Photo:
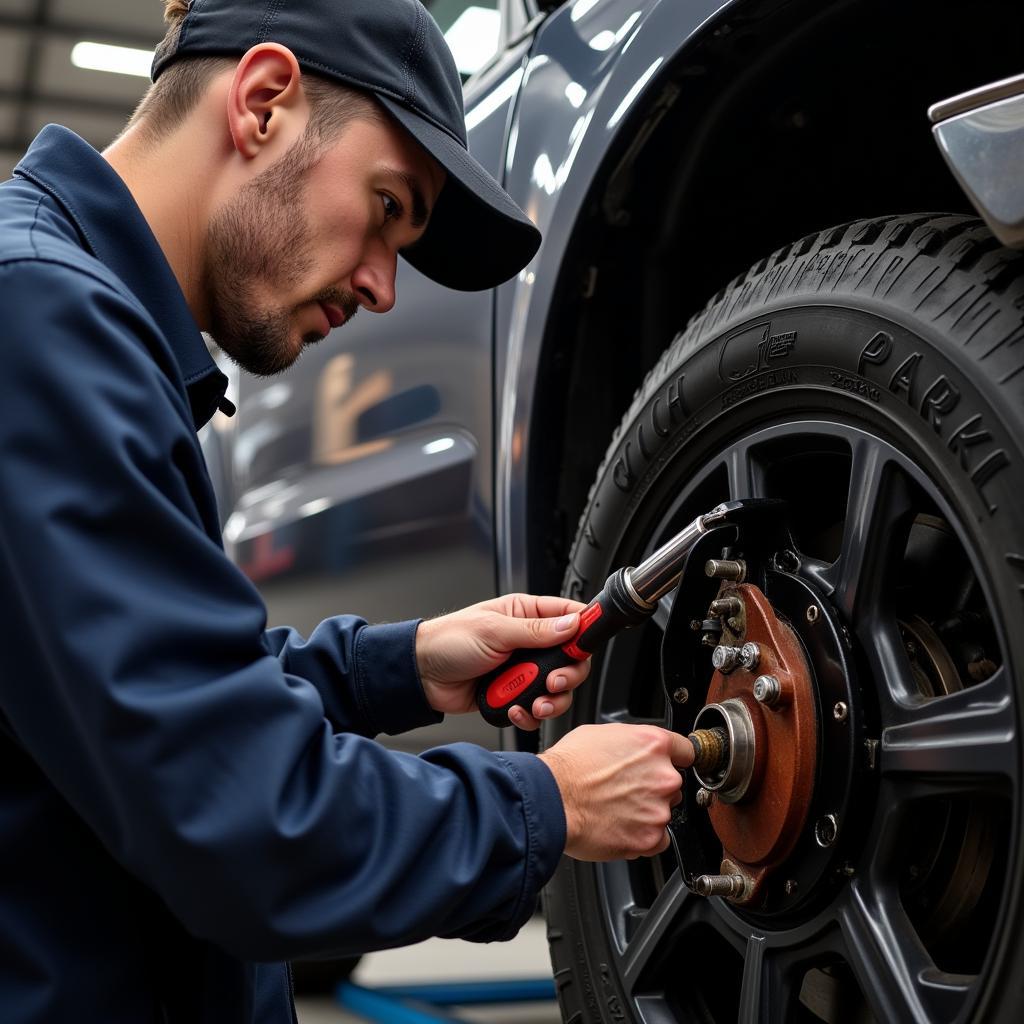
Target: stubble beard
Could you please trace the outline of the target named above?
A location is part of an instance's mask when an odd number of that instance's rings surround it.
[[[313,269],[313,258],[309,239],[312,233],[302,204],[308,189],[308,174],[319,157],[311,142],[302,139],[287,155],[247,184],[212,218],[207,236],[205,277],[209,298],[211,336],[234,362],[257,377],[277,375],[292,366],[306,346],[321,341],[322,335],[315,330],[304,335],[298,348],[291,340],[293,316],[297,308],[269,305],[265,297],[276,290],[291,291]],[[324,302],[342,307],[349,321],[359,306],[353,294],[331,286],[309,297],[308,302]]]

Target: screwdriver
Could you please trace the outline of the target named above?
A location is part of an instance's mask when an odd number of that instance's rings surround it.
[[[706,534],[723,526],[734,525],[750,511],[777,504],[769,499],[743,499],[720,504],[708,513],[697,518],[637,566],[620,568],[609,576],[602,590],[581,612],[577,631],[569,642],[548,648],[515,650],[505,663],[484,676],[477,683],[477,703],[484,720],[498,727],[509,725],[508,712],[515,705],[530,713],[535,698],[548,693],[547,680],[551,672],[586,659],[621,630],[644,621],[655,612],[659,599],[676,585],[684,570],[688,554]]]

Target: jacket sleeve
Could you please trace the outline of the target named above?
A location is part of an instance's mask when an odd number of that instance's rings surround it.
[[[348,614],[326,619],[315,629],[307,640],[290,627],[278,627],[265,631],[264,638],[268,650],[278,658],[284,671],[301,676],[316,687],[324,704],[326,715],[336,730],[372,736],[382,733],[393,735],[443,720],[443,714],[434,711],[427,702],[418,671],[415,654],[415,638],[419,620],[393,624],[369,625],[362,619]]]
[[[0,605],[6,610],[0,656],[0,703],[18,740],[118,862],[157,892],[191,932],[251,961],[378,949],[438,935],[488,940],[511,937],[528,917],[565,844],[564,818],[556,783],[542,760],[525,754],[495,754],[471,745],[444,746],[417,757],[390,751],[362,736],[334,731],[319,692],[301,673],[310,663],[291,643],[267,642],[264,607],[251,583],[228,561],[201,510],[208,503],[209,483],[184,396],[168,377],[170,354],[155,325],[134,302],[79,270],[31,262],[0,266],[5,376],[0,381],[0,494]],[[370,731],[379,711],[361,710]]]

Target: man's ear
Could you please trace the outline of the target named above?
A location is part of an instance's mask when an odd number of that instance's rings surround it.
[[[276,43],[262,43],[251,48],[238,63],[228,92],[227,109],[228,126],[234,147],[239,154],[248,159],[254,158],[269,147],[286,148],[305,131],[309,108],[300,84],[301,71],[295,56],[288,48]]]

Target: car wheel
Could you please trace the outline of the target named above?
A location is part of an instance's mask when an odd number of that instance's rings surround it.
[[[861,221],[810,236],[773,254],[718,294],[663,354],[616,432],[588,500],[568,566],[565,593],[586,600],[619,565],[634,565],[691,520],[724,500],[751,497],[785,498],[790,540],[758,554],[756,531],[710,557],[751,564],[744,583],[736,566],[690,572],[646,624],[621,634],[603,650],[569,714],[544,726],[544,746],[583,722],[643,722],[689,731],[706,705],[730,694],[750,712],[758,739],[750,788],[729,798],[709,779],[685,779],[692,824],[711,844],[711,868],[744,881],[730,896],[699,897],[683,884],[674,855],[597,865],[564,859],[545,894],[551,954],[565,1021],[840,1022],[1017,1021],[1024,1007],[1021,884],[1021,685],[1024,672],[1024,257],[1001,248],[976,219],[926,214]],[[792,672],[793,704],[773,707],[752,695],[759,667],[717,671],[710,660],[714,646],[737,647],[756,633],[763,663]]]

